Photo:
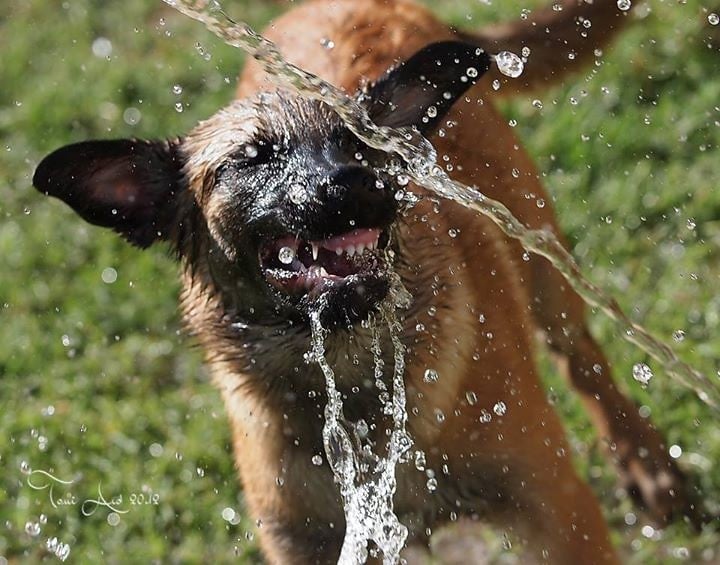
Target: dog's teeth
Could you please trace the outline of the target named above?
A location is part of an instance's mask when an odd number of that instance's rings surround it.
[[[313,260],[315,260],[316,261],[318,257],[319,247],[316,243],[311,243]]]
[[[325,277],[329,276],[328,272],[326,271],[324,267],[320,267],[319,271],[319,275],[323,277]]]
[[[349,245],[346,249],[346,254],[349,256],[353,256],[355,253],[355,248],[353,245]]]
[[[365,248],[366,247],[362,244],[359,244],[356,248],[356,252],[359,256],[360,255],[364,252]]]
[[[340,247],[339,247],[335,250],[336,254],[336,255],[340,256],[343,252],[343,249]]]

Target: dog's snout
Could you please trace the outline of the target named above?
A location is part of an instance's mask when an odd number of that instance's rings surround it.
[[[345,165],[334,170],[323,183],[318,186],[317,195],[320,202],[326,213],[326,217],[333,223],[340,219],[350,223],[350,227],[371,227],[388,225],[394,218],[397,209],[396,202],[390,189],[383,184],[378,177],[370,169],[356,165]]]
[[[368,169],[357,165],[347,165],[338,168],[331,174],[324,188],[329,196],[346,196],[360,198],[367,198],[380,192],[382,186],[379,182],[377,176]]]

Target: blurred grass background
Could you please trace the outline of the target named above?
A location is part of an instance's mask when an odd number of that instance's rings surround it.
[[[36,194],[29,180],[41,156],[66,143],[100,137],[158,137],[179,135],[229,101],[244,55],[220,43],[206,30],[153,0],[51,2],[31,0],[7,5],[0,16],[0,454],[0,562],[56,560],[44,550],[45,539],[56,536],[71,547],[70,562],[259,562],[254,526],[246,517],[231,460],[229,434],[219,396],[208,383],[198,352],[182,334],[176,309],[177,268],[161,247],[140,253],[109,233],[81,222],[65,206]],[[720,7],[708,0],[650,1],[590,79],[590,68],[558,88],[537,94],[543,109],[522,98],[504,106],[541,168],[576,256],[591,279],[613,292],[633,318],[669,342],[679,329],[685,336],[674,344],[686,359],[718,381],[720,366],[720,191],[720,55],[720,26],[711,26],[706,16]],[[720,434],[717,417],[691,394],[668,379],[660,367],[623,341],[608,321],[598,314],[591,325],[615,364],[617,377],[683,451],[679,461],[693,476],[705,502],[717,511],[720,504]],[[576,401],[545,363],[549,390],[565,418],[581,470],[601,498],[621,553],[632,563],[719,562],[720,535],[711,529],[697,536],[681,523],[659,532],[616,490],[615,476]],[[448,21],[465,27],[518,15],[541,2],[526,0],[488,4],[468,0],[427,3]],[[54,490],[54,497],[97,498],[99,484],[106,498],[123,495],[122,515],[103,507],[87,518],[78,504],[53,507],[48,490],[32,490],[22,471],[23,463],[75,484]],[[289,3],[254,0],[226,0],[227,12],[260,28]],[[646,361],[656,374],[645,391],[631,379],[631,366]],[[36,537],[25,532],[26,522],[38,523],[43,531]],[[159,504],[137,504],[140,494]]]

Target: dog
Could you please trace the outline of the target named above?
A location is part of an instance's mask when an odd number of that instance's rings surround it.
[[[181,138],[160,141],[120,140],[82,142],[59,149],[41,161],[32,180],[37,190],[67,202],[87,222],[110,228],[140,248],[167,241],[183,266],[181,304],[188,330],[201,345],[229,416],[237,466],[251,516],[261,522],[260,545],[269,563],[336,563],[344,535],[344,511],[328,464],[318,466],[313,458],[321,453],[325,384],[318,365],[304,361],[310,346],[310,314],[321,302],[327,359],[336,372],[348,421],[366,420],[376,443],[384,443],[384,412],[367,369],[374,363],[369,325],[391,293],[394,272],[412,298],[408,309],[399,311],[406,354],[408,430],[430,469],[447,469],[430,493],[425,476],[410,465],[399,466],[395,510],[410,528],[410,543],[422,547],[429,531],[460,515],[496,522],[515,533],[541,560],[553,563],[617,563],[598,501],[573,469],[563,429],[542,388],[533,357],[536,330],[542,330],[562,372],[581,397],[601,436],[607,439],[625,485],[661,523],[696,511],[682,473],[668,453],[662,435],[614,385],[609,364],[587,329],[584,303],[544,258],[522,259],[523,250],[487,219],[451,201],[443,201],[388,172],[391,156],[361,143],[329,107],[275,87],[253,61],[242,72],[236,100]],[[500,96],[522,94],[551,83],[596,56],[628,19],[612,0],[565,0],[558,9],[541,10],[525,19],[472,32],[453,29],[410,0],[312,0],[289,10],[265,31],[289,60],[356,96],[379,126],[412,128],[431,138],[452,177],[502,201],[527,227],[549,229],[562,238],[536,169],[492,101]],[[525,72],[513,81],[499,73],[488,54],[503,50],[528,54]],[[396,196],[409,190],[422,198],[408,207]],[[393,365],[388,335],[381,335],[386,367]],[[437,378],[423,378],[430,369]]]

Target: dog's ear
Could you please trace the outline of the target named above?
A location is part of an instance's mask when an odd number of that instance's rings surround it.
[[[426,46],[404,62],[389,70],[372,86],[367,94],[369,116],[376,124],[391,127],[415,126],[424,134],[434,129],[455,101],[489,69],[491,62],[490,56],[483,50],[474,45],[457,41],[444,41]]]
[[[132,243],[145,248],[158,239],[167,239],[172,231],[172,223],[176,216],[178,194],[182,187],[182,160],[178,147],[179,141],[147,141],[124,139],[123,140],[91,141],[65,146],[48,155],[38,166],[33,177],[33,184],[39,191],[62,200],[74,209],[82,218],[93,224],[114,229]]]

